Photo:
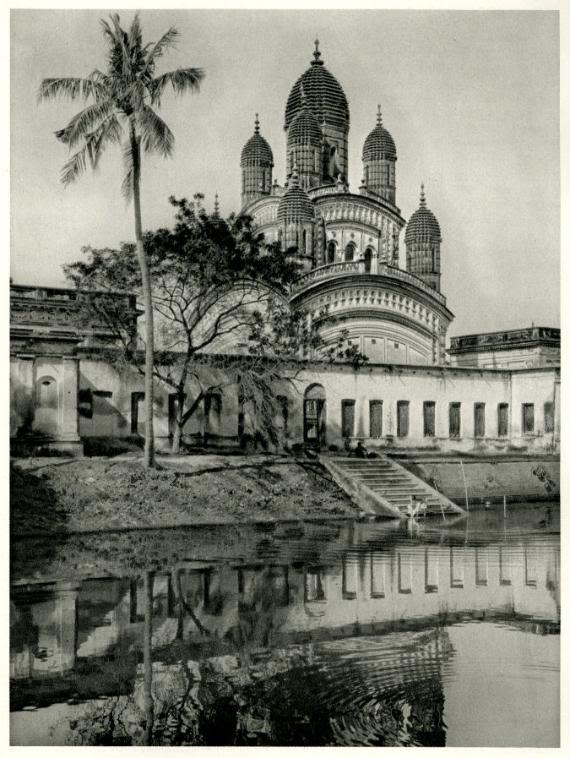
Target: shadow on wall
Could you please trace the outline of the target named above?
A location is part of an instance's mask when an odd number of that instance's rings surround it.
[[[31,434],[34,417],[34,407],[32,389],[26,386],[16,379],[11,378],[10,385],[10,435],[12,438],[25,436]]]
[[[78,394],[78,408],[80,428],[80,434],[81,438],[92,437],[118,437],[124,435],[128,427],[128,420],[118,409],[113,400],[113,392],[99,389],[81,375],[81,387]]]

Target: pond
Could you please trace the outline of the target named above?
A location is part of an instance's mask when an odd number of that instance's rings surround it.
[[[10,677],[12,745],[115,744],[191,745],[512,746],[546,747],[559,745],[560,573],[559,506],[542,504],[512,507],[505,519],[501,509],[418,524],[340,521],[275,523],[74,535],[60,540],[22,539],[12,549]]]

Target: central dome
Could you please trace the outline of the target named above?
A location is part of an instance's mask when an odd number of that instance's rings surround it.
[[[301,109],[303,104],[303,91],[306,97],[307,105],[320,121],[325,120],[328,124],[344,129],[349,123],[349,111],[347,98],[341,86],[334,76],[327,70],[320,59],[321,54],[318,49],[318,39],[315,43],[314,59],[309,67],[293,85],[286,104],[284,128],[287,130],[295,117]]]

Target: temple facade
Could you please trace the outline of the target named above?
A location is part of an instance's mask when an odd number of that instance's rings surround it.
[[[406,224],[396,203],[396,171],[397,153],[394,139],[383,123],[380,105],[375,125],[366,138],[362,150],[362,181],[357,193],[351,192],[348,183],[348,142],[350,116],[347,98],[340,84],[324,65],[316,40],[312,63],[293,85],[285,106],[284,127],[286,135],[286,182],[281,187],[273,177],[274,155],[256,116],[254,132],[241,152],[242,186],[242,213],[249,214],[268,242],[279,242],[284,248],[294,248],[304,271],[291,292],[291,306],[305,310],[317,321],[324,312],[335,318],[322,329],[324,341],[333,341],[341,329],[348,332],[348,340],[373,362],[424,365],[444,364],[447,331],[453,317],[440,290],[442,234],[437,219],[428,207],[422,184],[419,206]],[[400,255],[400,236],[404,228],[405,256]]]

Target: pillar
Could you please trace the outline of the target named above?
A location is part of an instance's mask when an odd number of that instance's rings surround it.
[[[64,356],[62,359],[62,403],[59,439],[64,442],[80,442],[79,431],[78,398],[79,382],[79,358],[74,356]]]

